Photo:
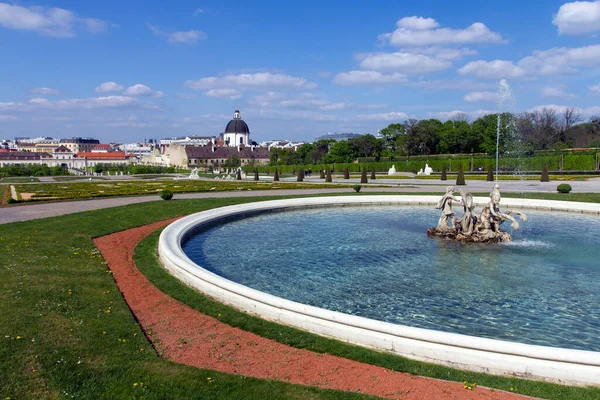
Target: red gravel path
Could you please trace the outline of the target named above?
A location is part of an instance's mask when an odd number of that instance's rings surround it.
[[[152,332],[151,336],[159,353],[173,361],[197,367],[259,378],[279,380],[292,383],[323,388],[365,393],[389,399],[521,399],[526,398],[516,394],[477,387],[473,390],[466,390],[461,383],[445,381],[415,376],[333,356],[294,348],[227,325],[216,319],[194,310],[159,291],[136,268],[132,257],[136,245],[149,234],[171,222],[163,221],[98,238],[93,240],[105,259],[127,303],[146,333]]]

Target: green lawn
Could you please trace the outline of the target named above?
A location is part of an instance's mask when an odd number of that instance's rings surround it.
[[[8,184],[17,183],[40,182],[39,178],[34,177],[2,177],[4,178],[0,178],[0,184],[4,183]]]
[[[102,259],[95,248],[91,238],[160,220],[226,205],[273,198],[232,199],[182,200],[146,203],[74,214],[54,218],[2,225],[0,236],[0,369],[0,399],[67,398],[201,398],[230,399],[234,398],[265,399],[358,399],[366,396],[307,388],[283,383],[235,376],[183,366],[158,358],[126,305]],[[515,388],[520,393],[552,399],[600,399],[600,388],[575,388],[508,378],[499,378],[421,363],[323,338],[251,317],[210,300],[186,287],[164,273],[157,263],[154,254],[157,235],[152,235],[135,251],[142,270],[160,289],[208,314],[221,313],[228,323],[295,346],[319,352],[326,352],[398,370],[446,379],[472,382],[501,389]],[[569,199],[591,201],[598,198],[573,194]]]
[[[175,193],[245,190],[290,189],[306,188],[311,183],[250,181],[231,181],[215,180],[211,181],[199,180],[181,180],[165,179],[163,180],[116,181],[63,182],[57,183],[22,184],[14,186],[20,198],[23,193],[32,194],[30,202],[38,201],[84,199],[121,196],[156,194],[163,189],[168,189]],[[351,187],[338,184],[319,184],[317,188],[330,188]]]

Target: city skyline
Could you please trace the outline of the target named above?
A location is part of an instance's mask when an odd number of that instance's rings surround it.
[[[222,132],[237,106],[250,128],[251,139],[258,142],[276,138],[309,141],[328,132],[376,133],[379,128],[410,118],[450,119],[458,113],[467,113],[471,119],[497,111],[495,95],[498,80],[507,78],[517,98],[513,112],[546,108],[576,107],[585,118],[600,114],[600,1],[577,2],[549,1],[486,3],[465,0],[459,4],[427,0],[412,4],[392,4],[382,1],[370,2],[367,9],[361,1],[306,2],[294,4],[264,1],[228,6],[207,2],[181,1],[166,8],[160,1],[145,1],[143,10],[132,2],[25,1],[0,3],[0,42],[4,51],[0,82],[0,136],[8,139],[16,136],[95,137],[104,143],[184,136],[215,136]]]

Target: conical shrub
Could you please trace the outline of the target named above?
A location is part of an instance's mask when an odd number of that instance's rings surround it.
[[[376,180],[375,170],[373,169],[371,172],[371,174],[370,179],[372,180]]]
[[[304,169],[302,168],[301,167],[298,173],[297,180],[297,182],[303,182],[304,174]]]
[[[236,179],[237,180],[242,180],[241,171],[242,170],[237,170]]]
[[[323,169],[321,169],[320,172],[320,179],[325,179],[325,173]]]
[[[457,178],[456,183],[457,186],[461,186],[466,185],[465,180],[462,163],[459,164],[459,165]]]
[[[446,167],[447,166],[443,166],[441,174],[441,181],[445,181],[447,180]]]
[[[278,171],[276,168],[275,171],[273,181],[279,181],[279,176]]]
[[[254,171],[254,179],[255,181],[259,181],[259,176],[258,171],[256,168]]]
[[[328,182],[332,182],[331,170],[329,169],[327,169],[326,172],[326,180],[324,181]]]
[[[366,168],[362,168],[361,180],[360,183],[368,183],[367,175],[367,171]]]
[[[546,164],[544,164],[542,173],[541,178],[541,182],[549,182],[550,180],[549,176],[548,165]]]
[[[349,179],[349,172],[347,166],[344,170],[344,179]]]
[[[494,175],[493,166],[490,164],[488,167],[487,175],[487,179],[485,180],[492,182],[490,181],[494,181]]]

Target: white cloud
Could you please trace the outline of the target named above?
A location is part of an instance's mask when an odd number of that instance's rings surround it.
[[[91,33],[99,33],[106,29],[107,23],[98,19],[90,18],[80,18],[73,12],[65,9],[44,7],[39,6],[27,7],[5,3],[0,3],[0,25],[8,29],[32,31],[38,32],[46,36],[66,38],[76,36],[76,30],[85,30]]]
[[[474,23],[465,29],[439,28],[439,24],[433,19],[413,16],[400,19],[397,23],[398,28],[393,32],[380,35],[379,40],[385,43],[389,43],[396,46],[419,46],[476,43],[501,43],[503,40],[500,34],[490,31],[485,24],[478,22]]]
[[[154,91],[149,87],[145,85],[141,84],[137,84],[130,86],[122,93],[126,96],[132,96],[136,97],[138,96],[142,97],[147,96],[151,96],[157,98],[164,97],[164,93],[160,91]]]
[[[204,32],[195,30],[181,31],[165,31],[158,27],[154,25],[148,23],[147,26],[155,35],[160,36],[166,37],[168,42],[173,43],[177,43],[194,44],[201,40],[207,39],[207,36]]]
[[[386,104],[360,104],[348,102],[330,102],[311,93],[302,93],[296,96],[291,97],[287,94],[279,92],[267,92],[263,94],[254,96],[249,99],[249,104],[258,106],[262,109],[279,110],[283,108],[289,110],[309,110],[332,111],[339,111],[349,109],[371,109],[386,108]]]
[[[121,91],[123,88],[123,86],[115,82],[109,81],[111,82],[105,82],[101,83],[98,87],[95,88],[95,91],[101,93],[112,92]]]
[[[468,112],[460,110],[446,111],[434,112],[428,113],[428,118],[434,118],[442,120],[442,121],[447,120],[453,120],[458,117],[461,118],[466,115],[472,120],[479,118],[486,115],[498,113],[496,111],[484,110],[481,109],[476,111]]]
[[[585,108],[581,108],[569,106],[550,104],[546,105],[539,105],[529,109],[528,112],[538,112],[544,109],[550,109],[554,110],[558,114],[564,113],[567,108],[574,108],[577,112],[583,116],[590,116],[600,114],[600,106],[594,106]]]
[[[410,17],[405,17],[397,21],[397,27],[412,30],[428,30],[433,29],[439,27],[439,24],[432,18],[427,18],[421,17],[414,16]]]
[[[406,83],[407,79],[406,75],[399,73],[384,74],[377,71],[351,71],[339,73],[334,77],[333,82],[340,85],[348,85],[381,84],[393,84]]]
[[[572,35],[582,35],[600,31],[600,1],[575,1],[577,2],[566,3],[561,6],[558,12],[553,19],[553,24],[557,26],[559,34]]]
[[[444,70],[451,67],[452,63],[445,59],[440,59],[423,54],[403,52],[396,52],[394,53],[373,53],[358,56],[363,60],[359,63],[361,68],[367,70],[392,71],[407,74],[424,74]]]
[[[265,73],[254,73],[234,75],[228,75],[221,77],[208,77],[197,80],[190,80],[185,83],[185,86],[196,90],[227,88],[232,88],[240,90],[245,89],[278,88],[305,89],[312,89],[317,87],[317,84],[309,81],[303,78],[295,77],[279,73],[263,72]]]
[[[599,93],[600,95],[600,82],[599,84],[588,87],[589,90],[594,93]]]
[[[409,115],[403,112],[391,112],[387,113],[367,114],[360,114],[356,116],[356,119],[363,121],[402,121],[410,118]]]
[[[595,68],[600,62],[600,44],[576,48],[565,48],[567,47],[554,48],[544,51],[536,50],[529,56],[522,59],[515,65],[512,61],[502,60],[487,61],[481,60],[471,62],[458,70],[459,74],[464,75],[472,75],[480,78],[489,79],[512,78],[533,78],[540,75],[549,76],[569,74],[577,73],[581,67]]]
[[[220,98],[231,99],[233,100],[242,98],[243,96],[241,92],[235,89],[229,88],[223,88],[219,89],[211,89],[204,93],[207,96]]]
[[[17,121],[19,118],[15,116],[11,115],[0,115],[0,121]]]
[[[29,90],[30,93],[40,94],[49,95],[56,95],[60,93],[60,91],[53,89],[45,87],[37,87]]]
[[[486,91],[480,91],[478,92],[471,92],[465,95],[464,97],[464,101],[469,102],[497,102],[498,99],[497,94],[498,93]]]
[[[515,65],[510,61],[498,60],[488,62],[486,61],[480,60],[471,62],[458,70],[459,74],[464,75],[472,75],[481,78],[495,79],[506,78],[519,78],[527,75],[527,71],[523,68]]]
[[[202,8],[198,8],[194,11],[193,16],[196,16],[205,12],[204,11]]]
[[[578,97],[574,94],[570,94],[566,92],[564,87],[547,87],[543,88],[541,93],[543,97],[548,98],[557,98],[572,99]]]

